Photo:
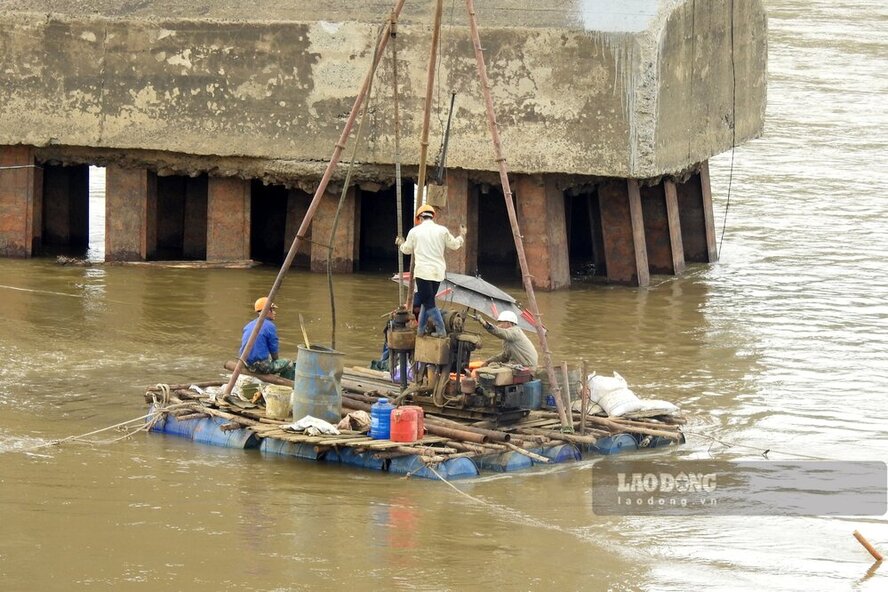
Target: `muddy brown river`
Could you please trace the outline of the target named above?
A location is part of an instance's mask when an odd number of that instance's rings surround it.
[[[143,415],[146,385],[221,378],[223,361],[234,355],[252,300],[268,291],[277,270],[193,270],[111,266],[65,267],[37,260],[0,260],[0,580],[5,590],[580,590],[888,590],[888,570],[869,570],[872,560],[850,534],[858,529],[885,553],[888,549],[886,517],[690,516],[599,516],[590,501],[594,460],[456,483],[459,492],[443,483],[205,446],[157,433],[109,444],[74,444],[37,448],[51,440],[85,433]],[[600,374],[618,370],[641,396],[675,401],[691,416],[686,446],[643,453],[661,459],[760,459],[765,448],[772,459],[885,460],[888,380],[888,199],[883,184],[888,175],[888,77],[888,10],[881,0],[832,1],[770,0],[769,101],[765,137],[712,160],[713,190],[721,259],[716,265],[692,267],[682,278],[655,277],[647,290],[578,283],[568,292],[538,294],[557,361],[585,359]],[[351,364],[364,364],[379,353],[381,314],[395,305],[398,288],[383,275],[337,276],[337,345]],[[313,340],[328,341],[330,314],[325,276],[297,272],[287,277],[278,298],[283,350],[292,353],[301,339],[297,315],[302,312]],[[99,256],[102,238],[94,234],[92,256]],[[101,212],[96,211],[90,228],[102,230]],[[94,204],[101,198],[100,175],[96,175]],[[517,282],[501,286],[522,298]],[[109,440],[120,434],[107,431],[93,438]]]

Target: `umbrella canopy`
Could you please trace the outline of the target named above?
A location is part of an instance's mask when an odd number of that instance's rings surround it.
[[[471,308],[495,319],[502,312],[508,310],[516,314],[518,318],[518,326],[527,331],[535,331],[536,324],[533,315],[520,307],[514,298],[500,289],[479,277],[447,272],[444,280],[440,283],[436,298],[447,303],[465,306]],[[404,276],[403,284],[409,282],[409,271]],[[391,280],[398,282],[399,277],[396,273]]]

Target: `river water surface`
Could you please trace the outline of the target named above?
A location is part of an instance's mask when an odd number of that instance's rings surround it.
[[[143,414],[146,385],[216,379],[236,348],[253,299],[268,291],[277,270],[185,270],[103,266],[62,268],[47,260],[0,260],[0,580],[5,590],[230,590],[343,589],[652,590],[888,590],[888,571],[868,571],[871,561],[850,534],[857,528],[886,553],[888,525],[883,517],[612,517],[593,514],[590,493],[593,461],[457,484],[472,500],[444,484],[192,444],[173,437],[143,434],[114,444],[33,448],[50,440],[90,432]],[[888,83],[888,9],[882,0],[770,0],[769,101],[765,136],[711,162],[721,262],[692,268],[681,279],[659,277],[645,290],[580,285],[567,292],[537,295],[551,332],[556,361],[586,359],[600,374],[618,370],[642,396],[675,401],[691,416],[686,446],[653,453],[660,459],[758,459],[765,448],[772,458],[887,459],[888,291],[886,263]],[[383,276],[336,277],[338,344],[352,364],[364,364],[378,353],[381,315],[397,301],[396,286]],[[315,340],[328,340],[330,312],[324,276],[294,273],[283,284],[278,321],[285,351],[294,352],[299,339],[297,313],[302,313]],[[520,296],[518,283],[503,287]]]

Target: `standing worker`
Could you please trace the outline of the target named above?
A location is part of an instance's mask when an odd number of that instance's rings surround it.
[[[431,336],[440,337],[446,336],[446,330],[441,312],[436,306],[435,299],[440,282],[445,278],[446,266],[444,257],[445,249],[456,250],[463,245],[466,229],[465,225],[459,225],[459,237],[453,237],[447,228],[434,222],[436,211],[431,205],[423,205],[417,210],[416,217],[421,222],[408,232],[406,239],[396,238],[395,242],[403,254],[414,255],[414,273],[421,309],[418,321],[418,335],[424,335],[427,320],[431,318],[435,326],[435,331]]]
[[[483,365],[495,363],[514,364],[525,366],[535,369],[538,363],[538,354],[533,344],[518,325],[518,318],[514,312],[506,310],[499,314],[496,325],[479,317],[475,317],[489,333],[503,340],[503,349],[501,353],[486,360]]]
[[[240,351],[240,356],[249,372],[256,374],[275,374],[290,379],[294,379],[295,371],[293,362],[279,357],[279,340],[275,323],[277,305],[273,303],[262,325],[249,355],[244,359],[244,350],[258,320],[258,316],[244,326]],[[267,297],[261,297],[254,302],[254,311],[260,315],[267,302]]]

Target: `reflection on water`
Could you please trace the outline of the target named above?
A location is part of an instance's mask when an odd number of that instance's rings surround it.
[[[195,270],[58,267],[50,261],[0,261],[0,575],[10,589],[128,588],[139,582],[153,589],[238,589],[315,589],[343,583],[361,589],[652,589],[885,589],[885,574],[866,574],[870,558],[850,536],[857,528],[884,552],[888,531],[882,519],[707,517],[703,518],[601,517],[591,511],[589,461],[570,467],[488,478],[459,486],[486,505],[480,505],[443,485],[189,444],[177,439],[150,435],[107,447],[63,446],[28,455],[2,452],[102,427],[145,413],[141,395],[148,384],[215,378],[235,351],[254,299],[269,289],[277,270]],[[769,110],[765,137],[736,151],[728,206],[729,153],[711,162],[717,220],[727,219],[719,264],[693,267],[681,279],[659,278],[649,290],[587,286],[537,297],[550,329],[555,360],[584,360],[598,373],[620,372],[640,395],[676,401],[692,415],[689,444],[679,449],[653,452],[659,458],[759,458],[761,448],[780,460],[789,452],[843,460],[886,458],[886,407],[881,403],[888,381],[888,283],[884,281],[886,197],[878,188],[885,177],[886,81],[886,7],[874,0],[839,3],[776,0],[769,2],[771,33]],[[350,364],[364,364],[379,353],[382,314],[395,304],[398,288],[382,274],[336,277],[338,344]],[[296,315],[302,312],[312,341],[329,342],[330,309],[324,276],[294,272],[281,287],[279,321],[284,352],[293,352],[301,339]],[[90,258],[101,260],[103,245],[90,236]],[[102,228],[101,209],[91,208],[91,229]],[[503,286],[520,298],[519,284]],[[713,443],[709,437],[751,448]]]

